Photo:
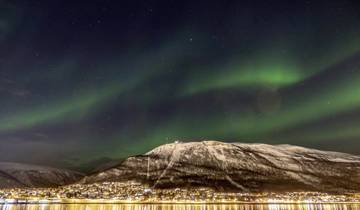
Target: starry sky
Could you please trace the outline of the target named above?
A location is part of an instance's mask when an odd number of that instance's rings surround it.
[[[360,7],[356,1],[340,0],[274,1],[249,1],[209,0],[205,1],[149,0],[93,0],[89,1],[31,0],[0,0],[0,161],[8,161],[32,163],[86,170],[97,164],[146,152],[156,146],[177,140],[186,141],[213,139],[229,142],[257,142],[275,144],[292,144],[322,149],[360,154]]]

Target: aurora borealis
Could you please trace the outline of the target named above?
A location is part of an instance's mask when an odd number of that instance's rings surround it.
[[[284,143],[359,154],[360,140],[360,8],[355,1],[281,1],[277,3],[264,1],[134,1],[96,0],[85,3],[81,1],[6,1],[0,1],[0,161],[12,161],[36,163],[80,169],[89,163],[109,159],[116,159],[143,153],[156,146],[167,142],[212,139],[227,141],[258,142],[276,144]]]

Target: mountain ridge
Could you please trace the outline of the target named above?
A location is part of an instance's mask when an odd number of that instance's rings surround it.
[[[129,157],[118,166],[84,178],[81,183],[88,183],[114,181],[136,180],[155,188],[169,188],[180,186],[203,186],[216,188],[222,190],[251,191],[285,191],[300,190],[341,192],[346,191],[360,191],[360,157],[344,153],[328,151],[324,151],[286,144],[280,145],[233,143],[225,143],[217,141],[203,141],[199,142],[174,143],[162,145],[142,155]]]
[[[29,187],[53,187],[60,186],[73,183],[81,179],[84,175],[78,172],[73,171],[66,169],[62,169],[45,166],[12,162],[0,162],[0,188],[12,188],[16,187],[20,188]]]

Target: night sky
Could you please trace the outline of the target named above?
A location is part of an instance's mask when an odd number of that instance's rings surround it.
[[[0,0],[0,161],[25,162],[80,169],[106,161],[143,153],[159,145],[177,140],[186,141],[211,139],[232,142],[257,142],[275,144],[283,143],[360,154],[360,8],[355,1],[340,0],[276,1],[243,1],[209,0],[205,1],[147,0],[77,0],[68,1],[50,0]]]

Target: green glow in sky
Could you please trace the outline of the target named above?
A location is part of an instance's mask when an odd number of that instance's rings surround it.
[[[281,107],[273,113],[268,114],[264,113],[259,113],[252,109],[248,110],[240,110],[240,112],[230,112],[227,114],[220,110],[210,115],[205,115],[203,118],[192,115],[179,115],[165,122],[150,132],[144,141],[151,145],[157,145],[164,141],[169,142],[179,139],[192,139],[196,138],[205,139],[225,139],[230,138],[234,140],[239,140],[234,138],[238,138],[256,142],[278,134],[278,133],[285,132],[289,129],[299,127],[308,123],[317,122],[322,123],[321,120],[360,108],[360,91],[359,93],[360,75],[357,73],[353,74],[341,79],[337,78],[313,89],[305,93],[301,92],[294,93],[291,97],[282,99]],[[288,135],[286,141],[294,144],[303,138],[313,141],[321,141],[339,138],[353,138],[360,134],[357,128],[358,123],[352,124],[350,120],[345,126],[341,121],[336,125],[331,124],[317,130],[303,131],[299,131],[293,136]],[[360,66],[356,65],[346,70],[346,72],[360,72]],[[276,139],[272,141],[276,142]]]
[[[64,1],[59,2],[63,9],[46,1],[27,3],[20,1],[5,1],[0,9],[0,142],[5,147],[0,147],[0,160],[11,160],[25,159],[32,154],[48,150],[47,154],[32,162],[37,163],[49,158],[55,161],[61,157],[66,157],[69,163],[78,164],[105,157],[119,158],[142,153],[156,146],[179,139],[186,141],[206,139],[270,143],[285,143],[321,147],[328,141],[339,142],[359,138],[360,94],[360,20],[357,8],[347,1],[339,1],[337,6],[318,3],[319,8],[299,3],[303,6],[268,9],[264,7],[256,8],[238,1],[214,4],[210,0],[207,5],[193,1],[188,4],[181,1],[155,3],[150,1],[142,8],[129,2],[128,8],[115,1],[96,1],[85,5]],[[11,154],[3,150],[11,146]],[[353,143],[354,148],[360,144]]]
[[[277,62],[271,59],[263,61],[259,59],[243,64],[230,64],[224,67],[218,67],[211,75],[199,75],[192,78],[189,82],[189,84],[184,91],[185,95],[194,94],[205,91],[228,88],[235,87],[239,88],[254,87],[281,87],[293,84],[299,82],[305,77],[295,64],[286,63],[286,61],[280,62],[282,61]]]
[[[116,74],[117,79],[109,78],[107,82],[103,84],[75,90],[71,96],[41,104],[36,107],[27,108],[27,109],[5,115],[0,120],[0,132],[11,131],[30,128],[48,123],[53,124],[64,122],[80,121],[101,111],[101,108],[123,94],[127,93],[143,83],[155,77],[165,69],[170,68],[179,59],[178,52],[181,48],[174,49],[176,42],[159,48],[153,51],[151,55],[147,54],[140,56],[136,58],[138,62],[130,66],[125,66],[120,63],[116,63],[104,68],[116,69],[127,68],[134,69],[133,73],[120,77]],[[75,63],[68,57],[64,62],[57,63],[54,73],[49,75],[52,79],[57,80],[67,76],[79,67],[79,64]],[[169,62],[158,62],[160,55]],[[34,77],[39,78],[40,76],[35,73]],[[31,80],[27,74],[26,80]]]
[[[281,88],[296,84],[321,72],[327,69],[360,51],[360,39],[357,31],[342,34],[341,39],[329,44],[322,49],[321,54],[317,51],[307,53],[305,58],[300,58],[298,50],[292,49],[295,47],[284,45],[282,48],[278,46],[271,46],[263,52],[257,52],[254,56],[244,55],[236,56],[232,58],[224,64],[217,66],[211,66],[207,67],[206,74],[201,73],[197,74],[192,74],[185,86],[182,95],[190,95],[215,90],[219,90],[229,88],[260,88],[264,87]]]
[[[63,121],[78,119],[80,119],[88,114],[96,108],[95,106],[121,93],[125,89],[119,85],[114,85],[103,89],[99,91],[87,91],[79,93],[77,96],[43,107],[36,108],[26,112],[22,113],[18,113],[14,115],[7,117],[3,117],[0,121],[0,131],[5,131],[28,128],[45,123],[57,122],[62,120]]]

